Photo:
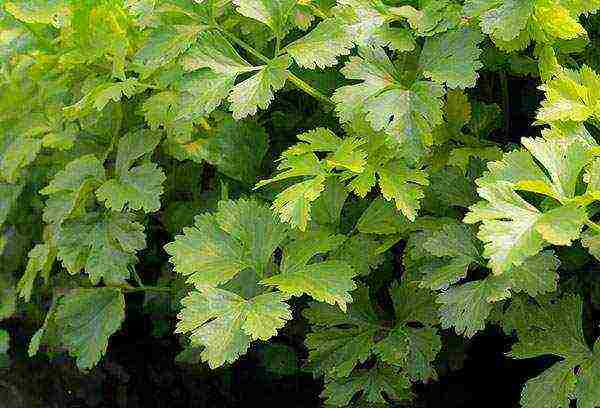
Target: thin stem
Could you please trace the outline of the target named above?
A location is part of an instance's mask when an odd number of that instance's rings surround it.
[[[276,39],[275,50],[274,55],[276,58],[279,54],[281,47],[281,40],[279,36],[277,36]]]
[[[137,285],[142,288],[145,286],[143,283],[141,278],[135,269],[134,268],[132,272],[135,282],[136,280]]]
[[[328,97],[302,80],[291,72],[288,75],[288,79],[297,87],[308,94],[323,102],[327,104],[334,105],[333,101]]]
[[[143,287],[121,287],[121,288],[124,292],[129,293],[144,292],[144,291],[148,292],[167,293],[171,293],[171,288],[167,287],[151,286],[145,286]]]
[[[244,41],[231,34],[227,31],[217,26],[216,29],[224,36],[229,40],[233,42],[249,53],[263,62],[268,64],[270,62],[269,58],[268,58]]]
[[[600,233],[600,225],[599,225],[592,221],[588,219],[586,222],[587,226],[591,228],[593,230],[598,233]]]
[[[508,141],[510,134],[510,101],[508,85],[508,81],[506,73],[504,71],[500,71],[501,90],[502,94],[503,104],[504,117],[505,121],[504,129],[505,137],[505,141]]]
[[[137,84],[148,89],[161,90],[161,91],[166,89],[165,88],[150,84],[140,82]]]
[[[288,74],[288,78],[296,87],[319,100],[328,104],[333,105],[333,102],[327,96],[308,84],[298,77],[290,72]],[[236,44],[249,53],[268,65],[271,60],[265,56],[247,43],[219,27],[215,27],[219,32],[229,40]]]
[[[325,19],[329,17],[329,15],[324,11],[317,6],[311,3],[308,4],[308,5],[312,12],[317,16],[323,19]]]

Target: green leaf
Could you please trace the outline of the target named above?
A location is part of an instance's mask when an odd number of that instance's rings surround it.
[[[29,24],[41,24],[52,25],[58,28],[67,25],[71,12],[67,1],[63,0],[27,0],[16,2],[9,1],[4,4],[4,8],[17,19]]]
[[[402,165],[389,165],[384,169],[378,171],[380,185],[382,194],[385,199],[394,201],[398,210],[399,210],[411,221],[415,221],[419,207],[420,209],[420,200],[425,196],[421,187],[429,184],[426,173],[420,170],[411,169]]]
[[[207,26],[201,25],[175,25],[159,27],[152,32],[144,45],[138,51],[133,58],[132,62],[143,77],[147,76],[159,68],[168,64],[185,52],[195,43],[196,38],[199,33],[207,28]]]
[[[92,289],[74,289],[62,298],[56,310],[55,322],[62,343],[72,356],[76,357],[78,367],[83,370],[92,368],[106,352],[109,337],[119,329],[125,317],[125,300],[121,290],[113,288],[96,288]]]
[[[400,80],[401,74],[388,58],[383,49],[376,47],[365,47],[360,49],[359,56],[350,57],[349,61],[341,71],[347,79],[362,81],[358,84],[344,86],[337,89],[332,98],[336,105],[336,110],[341,122],[348,122],[363,113],[376,131],[383,130],[400,143],[412,143],[427,145],[434,127],[442,123],[442,100],[443,90],[441,86],[427,81],[416,81],[408,87],[404,86]]]
[[[10,184],[0,183],[0,227],[6,221],[9,214],[22,192],[24,187],[24,184]]]
[[[82,97],[78,102],[63,109],[65,116],[70,119],[75,119],[82,118],[96,111],[101,111],[111,102],[120,102],[123,97],[130,98],[145,90],[145,86],[139,84],[138,80],[130,78],[120,82],[101,83],[95,87]]]
[[[405,279],[401,284],[394,283],[390,290],[390,295],[393,302],[395,313],[395,325],[387,336],[375,345],[375,351],[386,363],[404,368],[409,378],[413,381],[424,381],[437,376],[432,364],[441,348],[441,342],[436,329],[431,326],[438,323],[437,308],[434,301],[434,294],[430,291],[418,288],[415,282],[410,282]],[[414,323],[424,327],[415,328]]]
[[[0,329],[0,368],[7,368],[9,365],[8,355],[8,351],[10,347],[10,336],[8,332],[4,329]]]
[[[552,251],[542,251],[541,253],[529,258],[520,266],[514,267],[497,279],[503,279],[510,281],[511,289],[512,293],[525,292],[532,297],[536,297],[544,293],[548,293],[556,291],[559,277],[557,271],[560,264],[559,260]],[[490,280],[496,277],[491,277]]]
[[[526,408],[557,407],[568,407],[570,403],[570,399],[575,389],[577,378],[573,372],[573,369],[568,362],[562,361],[555,364],[538,376],[528,381],[524,386],[521,397],[521,405]]]
[[[590,230],[586,230],[582,235],[581,244],[588,250],[591,255],[600,260],[600,233],[594,232]]]
[[[584,366],[579,375],[575,391],[575,396],[577,399],[577,406],[583,408],[593,408],[600,405],[600,360],[598,357],[598,353],[600,353],[600,343],[597,339],[594,345],[593,356],[590,362]]]
[[[376,198],[363,213],[357,223],[357,227],[358,231],[368,234],[393,234],[405,231],[410,224],[406,217],[399,211],[393,203],[382,198]]]
[[[182,302],[184,307],[178,316],[177,333],[191,333],[190,338],[193,345],[204,346],[201,356],[204,361],[208,362],[212,369],[234,361],[248,349],[251,341],[257,339],[266,340],[277,334],[277,330],[283,327],[287,320],[291,319],[291,312],[282,295],[277,293],[267,293],[247,300],[231,292],[215,288],[204,287],[190,293]]]
[[[162,183],[167,178],[155,163],[146,163],[139,166],[134,167],[118,179],[111,179],[105,182],[96,192],[99,201],[103,202],[107,208],[116,211],[123,211],[126,207],[132,210],[138,210],[143,209],[146,213],[154,212],[160,209],[160,197],[163,191]]]
[[[600,109],[596,103],[597,99],[600,95],[600,76],[587,66],[585,65],[578,71],[562,68],[555,77],[540,87],[541,90],[545,92],[545,98],[542,102],[537,114],[537,121],[544,123],[551,123],[559,121],[568,121],[583,122],[593,117],[597,118],[600,114]]]
[[[222,35],[214,31],[207,31],[199,34],[197,43],[193,46],[182,60],[182,66],[187,71],[193,71],[205,68],[209,68],[216,73],[234,77],[245,72],[250,72],[254,70],[239,54]]]
[[[340,309],[321,303],[311,303],[310,308],[304,310],[303,314],[313,326],[313,332],[307,335],[305,343],[309,350],[308,367],[316,376],[324,375],[333,378],[340,378],[347,377],[352,371],[357,363],[363,363],[369,358],[374,343],[373,339],[379,328],[378,319],[370,302],[367,288],[361,287],[353,293],[354,301],[349,305],[346,313],[342,313]]]
[[[370,406],[378,404],[388,405],[386,400],[383,396],[384,394],[390,399],[394,401],[406,400],[411,398],[410,384],[403,373],[399,373],[393,368],[382,365],[367,369],[358,371],[349,377],[341,378],[326,383],[325,388],[321,395],[329,406],[342,407],[348,406],[353,397],[359,392],[363,391],[359,400],[368,402]]]
[[[37,157],[42,147],[42,140],[28,137],[17,137],[7,148],[3,153],[0,159],[0,179],[12,184],[17,182],[18,179],[22,170],[32,163]]]
[[[102,182],[105,176],[105,170],[101,162],[94,155],[85,155],[67,164],[64,169],[58,172],[51,181],[49,185],[40,191],[41,194],[48,196],[44,210],[43,216],[44,222],[51,223],[60,224],[74,214],[76,214],[82,210],[88,197],[92,194],[93,190]]]
[[[364,276],[368,275],[375,269],[383,263],[385,259],[381,249],[382,243],[373,236],[362,234],[355,234],[346,240],[333,254],[333,258],[347,262],[356,270],[359,276]]]
[[[579,14],[597,10],[600,6],[596,0],[583,2],[579,0],[502,0],[469,0],[465,5],[465,11],[468,16],[479,18],[481,27],[484,33],[488,34],[500,48],[510,51],[526,48],[531,40],[550,43],[558,39],[567,40],[586,36],[586,31],[578,21]]]
[[[17,291],[20,297],[24,298],[26,302],[30,301],[32,291],[34,282],[38,276],[42,276],[47,281],[52,267],[56,258],[56,249],[49,243],[37,244],[29,253],[29,260],[25,272],[19,281],[17,287]]]
[[[420,57],[419,64],[422,68],[424,76],[438,83],[444,83],[451,88],[467,88],[475,86],[478,76],[477,71],[484,66],[479,60],[482,51],[477,46],[483,41],[483,37],[479,31],[466,27],[455,31],[450,31],[438,36],[427,39]]]
[[[97,285],[102,279],[106,285],[122,285],[130,276],[130,269],[137,261],[136,252],[145,247],[144,226],[136,222],[130,213],[112,213],[90,213],[77,219],[71,220],[64,223],[57,237],[58,257],[70,274],[75,274],[83,270],[88,274],[91,282]]]
[[[120,140],[117,153],[116,166],[117,177],[106,181],[96,192],[99,201],[103,202],[107,208],[116,211],[121,211],[126,207],[132,210],[138,210],[142,209],[146,212],[154,212],[161,208],[160,197],[163,191],[162,183],[165,181],[166,177],[156,164],[150,162],[146,159],[154,150],[160,141],[160,135],[152,131],[143,130],[128,134]],[[144,157],[140,165],[133,167],[134,161]]]
[[[233,0],[233,3],[237,6],[236,11],[241,14],[265,24],[270,27],[276,37],[283,38],[288,29],[288,20],[291,16],[297,2],[296,0]]]
[[[288,75],[287,69],[290,63],[288,56],[283,56],[270,61],[267,65],[262,68],[253,76],[245,80],[234,87],[229,96],[234,119],[238,120],[250,115],[255,115],[258,109],[267,109],[274,98],[274,93],[283,88]]]
[[[299,296],[303,294],[307,294],[317,300],[332,304],[337,304],[342,310],[346,310],[346,304],[351,302],[352,298],[349,292],[357,288],[352,279],[357,273],[350,265],[345,262],[337,261],[326,261],[315,264],[311,264],[293,272],[284,272],[280,274],[264,280],[261,283],[268,286],[273,286],[289,296]]]
[[[569,400],[576,396],[582,399],[581,406],[585,406],[595,399],[594,392],[588,388],[589,375],[596,358],[587,345],[584,337],[582,325],[583,305],[581,299],[573,295],[567,295],[559,299],[545,297],[535,303],[522,299],[515,299],[504,315],[505,330],[515,330],[520,341],[514,345],[510,354],[514,358],[530,358],[543,355],[553,355],[561,357],[563,360],[555,364],[539,376],[527,382],[522,393],[521,403],[524,407],[533,408],[552,406],[569,406]]]
[[[311,217],[311,211],[312,203],[320,197],[325,188],[326,180],[332,173],[333,169],[342,169],[351,172],[360,172],[364,169],[366,152],[360,147],[366,142],[361,139],[352,137],[341,139],[328,129],[318,128],[297,136],[302,142],[295,145],[284,151],[278,168],[279,174],[270,179],[264,180],[258,183],[255,188],[260,188],[266,185],[291,178],[305,177],[304,181],[294,184],[278,194],[273,203],[272,208],[279,214],[282,221],[287,222],[305,232]],[[329,153],[320,161],[315,152]]]
[[[486,200],[473,205],[464,220],[468,223],[483,222],[478,235],[480,239],[486,243],[484,255],[490,258],[490,265],[496,274],[506,271],[513,265],[518,266],[528,257],[534,255],[547,245],[567,245],[579,237],[583,225],[587,218],[585,210],[574,203],[567,203],[575,197],[577,183],[581,173],[586,165],[593,157],[593,150],[597,145],[584,128],[570,129],[564,133],[558,129],[545,130],[542,138],[523,138],[522,143],[530,152],[520,150],[505,154],[502,161],[489,163],[488,167],[490,171],[477,181],[479,195]],[[517,190],[525,190],[551,197],[566,204],[543,213],[516,193]],[[536,163],[540,162],[543,169]]]
[[[206,149],[206,154],[203,158],[210,163],[216,166],[218,171],[234,179],[250,184],[254,183],[262,168],[262,162],[268,150],[268,135],[264,128],[252,120],[236,121],[228,117],[214,129],[214,133],[210,133],[206,139],[200,139],[207,144],[202,148]]]
[[[281,273],[260,281],[262,285],[273,286],[289,296],[298,296],[306,294],[319,301],[338,306],[345,311],[348,303],[353,302],[350,292],[357,288],[353,280],[357,273],[351,265],[343,261],[335,260],[328,260],[321,262],[310,262],[317,254],[330,252],[338,247],[343,240],[343,236],[330,236],[325,233],[314,232],[305,234],[285,247],[281,267]]]
[[[14,284],[12,277],[9,275],[7,276],[3,276],[0,282],[0,320],[7,319],[13,316],[17,310],[17,293],[15,289]]]
[[[352,39],[340,20],[333,18],[321,21],[319,25],[308,34],[286,46],[285,49],[300,67],[311,69],[331,67],[337,65],[338,62],[337,57],[349,54],[352,47]]]
[[[470,282],[463,285],[452,287],[440,295],[437,301],[442,305],[440,308],[440,320],[443,328],[447,328],[454,327],[457,333],[467,337],[471,337],[479,331],[484,329],[486,320],[492,309],[492,302],[505,299],[511,296],[506,283],[488,279],[484,280]]]
[[[498,39],[507,42],[515,39],[525,27],[533,11],[535,0],[505,0],[501,1],[493,0],[468,0],[465,6],[465,10],[469,16],[480,17],[480,24],[484,33],[489,35],[494,39]]]
[[[333,9],[334,15],[338,18],[351,39],[357,46],[368,46],[372,45],[381,46],[386,46],[399,51],[410,51],[414,49],[415,43],[412,32],[402,27],[391,27],[390,21],[401,19],[395,13],[395,9],[400,9],[403,7],[397,8],[389,7],[381,1],[359,0],[339,0],[337,6]],[[419,13],[411,7],[406,7],[414,12],[414,18]]]
[[[186,121],[195,121],[210,114],[221,105],[221,103],[227,96],[235,84],[236,76],[223,74],[204,68],[193,72],[184,76],[183,81],[178,86],[178,91],[180,92],[174,102],[167,102],[172,104],[176,107],[162,116],[168,118],[160,122],[168,122],[169,118],[173,122],[172,126],[183,126]],[[168,99],[172,98],[171,95],[167,94]],[[168,117],[169,112],[173,118]]]
[[[165,249],[170,256],[176,272],[188,277],[188,281],[199,287],[210,285],[217,285],[228,282],[244,269],[251,268],[260,276],[264,274],[275,250],[287,235],[285,227],[278,223],[269,209],[255,201],[242,199],[220,204],[217,214],[203,214],[196,217],[194,226],[184,228],[184,234],[176,237],[175,241],[166,245]]]

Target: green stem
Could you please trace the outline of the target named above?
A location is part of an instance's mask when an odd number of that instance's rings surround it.
[[[327,104],[334,105],[333,101],[328,97],[302,80],[298,77],[290,72],[288,75],[288,79],[297,87],[301,90],[321,101]]]
[[[137,272],[138,271],[133,270],[133,275],[134,279],[139,287],[143,288],[145,285],[143,283],[141,278]]]
[[[324,11],[317,6],[316,6],[310,2],[308,5],[312,12],[317,16],[323,19],[325,19],[329,18],[329,15]]]
[[[288,78],[296,87],[319,100],[328,104],[333,105],[331,99],[290,72],[288,72]],[[223,36],[263,62],[268,64],[271,60],[242,40],[231,34],[225,30],[219,27],[215,27]]]
[[[122,290],[127,293],[146,292],[168,293],[171,293],[171,288],[167,287],[153,286],[146,286],[142,287],[121,287]]]
[[[599,225],[592,221],[588,219],[586,222],[587,226],[591,229],[598,233],[600,233],[600,225]]]
[[[279,36],[276,37],[276,41],[275,48],[274,57],[277,57],[280,51],[281,45],[281,40]]]
[[[258,59],[267,64],[271,61],[268,58],[244,41],[231,34],[227,31],[217,26],[216,29],[225,37],[229,40],[236,44],[249,53]]]
[[[506,73],[504,71],[500,71],[501,90],[502,94],[503,104],[504,118],[505,122],[504,127],[505,141],[508,141],[510,137],[510,101],[508,85],[508,81]]]

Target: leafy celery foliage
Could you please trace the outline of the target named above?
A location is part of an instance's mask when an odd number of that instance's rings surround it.
[[[106,353],[110,337],[122,327],[129,292],[141,292],[150,299],[164,299],[184,350],[178,361],[195,354],[212,368],[232,364],[265,341],[281,352],[260,352],[273,370],[294,350],[277,343],[281,336],[301,336],[308,352],[304,368],[324,380],[323,403],[335,407],[385,406],[414,396],[413,384],[435,381],[448,354],[448,330],[469,338],[495,323],[517,339],[507,359],[553,355],[562,359],[523,386],[521,405],[526,408],[583,407],[600,407],[600,345],[589,316],[600,307],[596,271],[600,257],[600,81],[594,13],[600,9],[599,0],[13,0],[0,4],[0,319],[28,316],[39,328],[30,341],[29,354],[67,352],[82,371],[95,367]],[[506,75],[531,75],[544,97],[526,135],[510,135]],[[10,365],[11,333],[0,329],[0,365]],[[277,371],[294,373],[295,360]],[[494,99],[497,83],[505,89]]]

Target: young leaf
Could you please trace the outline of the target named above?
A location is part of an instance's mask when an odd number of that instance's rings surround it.
[[[479,195],[486,200],[472,206],[464,221],[470,224],[483,221],[478,237],[486,243],[484,254],[490,258],[490,265],[496,274],[501,274],[513,265],[518,266],[528,257],[536,254],[544,247],[550,244],[565,245],[578,238],[587,217],[585,210],[575,204],[566,204],[575,198],[576,183],[586,164],[591,161],[596,143],[583,127],[563,132],[557,129],[544,131],[544,138],[523,138],[522,143],[530,152],[520,150],[506,154],[502,161],[489,163],[488,167],[490,171],[477,181]],[[549,196],[565,204],[543,213],[516,193],[517,190],[524,190]],[[542,164],[549,175],[539,167],[534,158]]]
[[[595,102],[600,95],[600,77],[590,68],[586,64],[578,71],[562,68],[555,77],[539,88],[545,92],[546,99],[542,101],[541,106],[537,114],[538,121],[544,123],[551,123],[565,121],[583,122],[591,118],[600,116],[600,110]]]

